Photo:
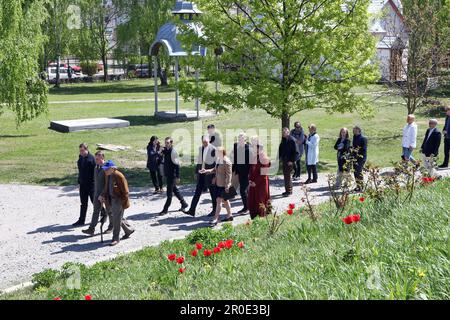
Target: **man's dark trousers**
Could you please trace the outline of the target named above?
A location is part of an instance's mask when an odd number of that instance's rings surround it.
[[[364,184],[364,180],[363,171],[366,160],[367,159],[360,159],[355,162],[354,163],[354,176],[358,187],[362,189]]]
[[[216,201],[216,197],[214,185],[212,185],[206,186],[205,180],[205,175],[203,174],[199,174],[197,183],[195,193],[192,199],[191,204],[189,211],[193,213],[195,213],[196,208],[198,204],[200,197],[203,192],[204,188],[208,188],[210,193],[211,198],[213,207],[213,212],[215,212],[217,203]]]
[[[244,210],[247,209],[247,191],[249,184],[248,172],[247,174],[238,173],[239,183],[240,192],[242,203],[243,201]]]
[[[80,213],[79,222],[84,223],[85,223],[87,210],[88,208],[88,202],[90,198],[91,202],[92,203],[93,203],[94,193],[94,184],[93,182],[90,184],[82,184],[81,183],[79,192],[80,196],[81,207],[80,208]]]
[[[167,178],[167,197],[166,202],[164,206],[164,211],[168,210],[170,206],[172,201],[173,195],[175,195],[180,202],[181,202],[182,206],[187,206],[187,205],[178,188],[176,184],[175,178]]]
[[[450,144],[450,137],[448,137],[444,139],[444,156],[443,167],[448,167],[449,162]]]

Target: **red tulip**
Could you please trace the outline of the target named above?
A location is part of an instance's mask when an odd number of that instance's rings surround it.
[[[359,222],[361,220],[360,215],[361,214],[357,214],[350,216],[352,217],[352,221],[355,222]]]
[[[203,246],[201,243],[196,243],[196,248],[197,250],[201,250]]]
[[[213,250],[214,254],[217,254],[221,252],[221,248],[219,247],[215,247]]]
[[[212,251],[207,249],[203,251],[204,256],[207,257],[211,256],[212,252]]]
[[[238,247],[242,249],[244,246],[244,241],[243,243],[242,241],[238,243]]]
[[[359,200],[362,204],[365,200],[365,198],[364,197],[360,197]]]
[[[52,300],[62,300],[61,297],[56,297]]]
[[[288,209],[287,212],[288,215],[293,215],[293,209]]]
[[[430,177],[423,177],[422,180],[422,182],[426,184],[429,183],[433,182],[435,179]]]
[[[225,246],[227,249],[231,249],[233,245],[234,241],[235,240],[230,240],[232,239],[228,240],[225,242]]]
[[[342,221],[346,224],[350,224],[354,221],[353,220],[351,216],[346,216],[348,217],[342,218]]]
[[[221,250],[222,249],[226,247],[226,243],[222,241],[220,242],[219,242],[218,246]]]
[[[92,296],[90,295],[85,295],[85,300],[92,300]]]
[[[179,274],[180,272],[181,274],[185,272],[186,268],[179,268],[178,272],[179,270]]]
[[[177,263],[179,264],[183,264],[185,260],[185,258],[184,257],[180,257],[177,259]]]
[[[191,256],[196,257],[198,255],[198,251],[194,249],[195,250],[191,251]]]
[[[176,254],[170,254],[167,256],[169,261],[174,261],[176,258]]]
[[[289,209],[295,209],[295,204],[294,203],[290,203],[289,205]]]

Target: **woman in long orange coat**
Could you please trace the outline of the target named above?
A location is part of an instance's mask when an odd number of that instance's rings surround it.
[[[270,160],[264,151],[262,146],[259,142],[259,138],[256,136],[252,138],[251,145],[252,149],[251,156],[249,178],[248,201],[248,207],[251,218],[253,219],[258,216],[262,217],[266,216],[267,210],[267,206],[270,201],[270,196],[269,181],[268,177],[270,165]]]

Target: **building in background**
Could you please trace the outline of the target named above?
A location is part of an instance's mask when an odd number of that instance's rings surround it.
[[[408,35],[404,21],[402,3],[398,0],[371,0],[368,10],[371,16],[370,33],[377,38],[376,51],[377,49],[377,59],[380,67],[381,81],[400,81],[405,79],[406,75]]]

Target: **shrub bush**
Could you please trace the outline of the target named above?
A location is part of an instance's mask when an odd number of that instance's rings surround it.
[[[82,72],[90,77],[96,74],[97,72],[97,63],[89,61],[84,61],[86,62],[81,62],[80,67],[81,65],[82,71]]]

